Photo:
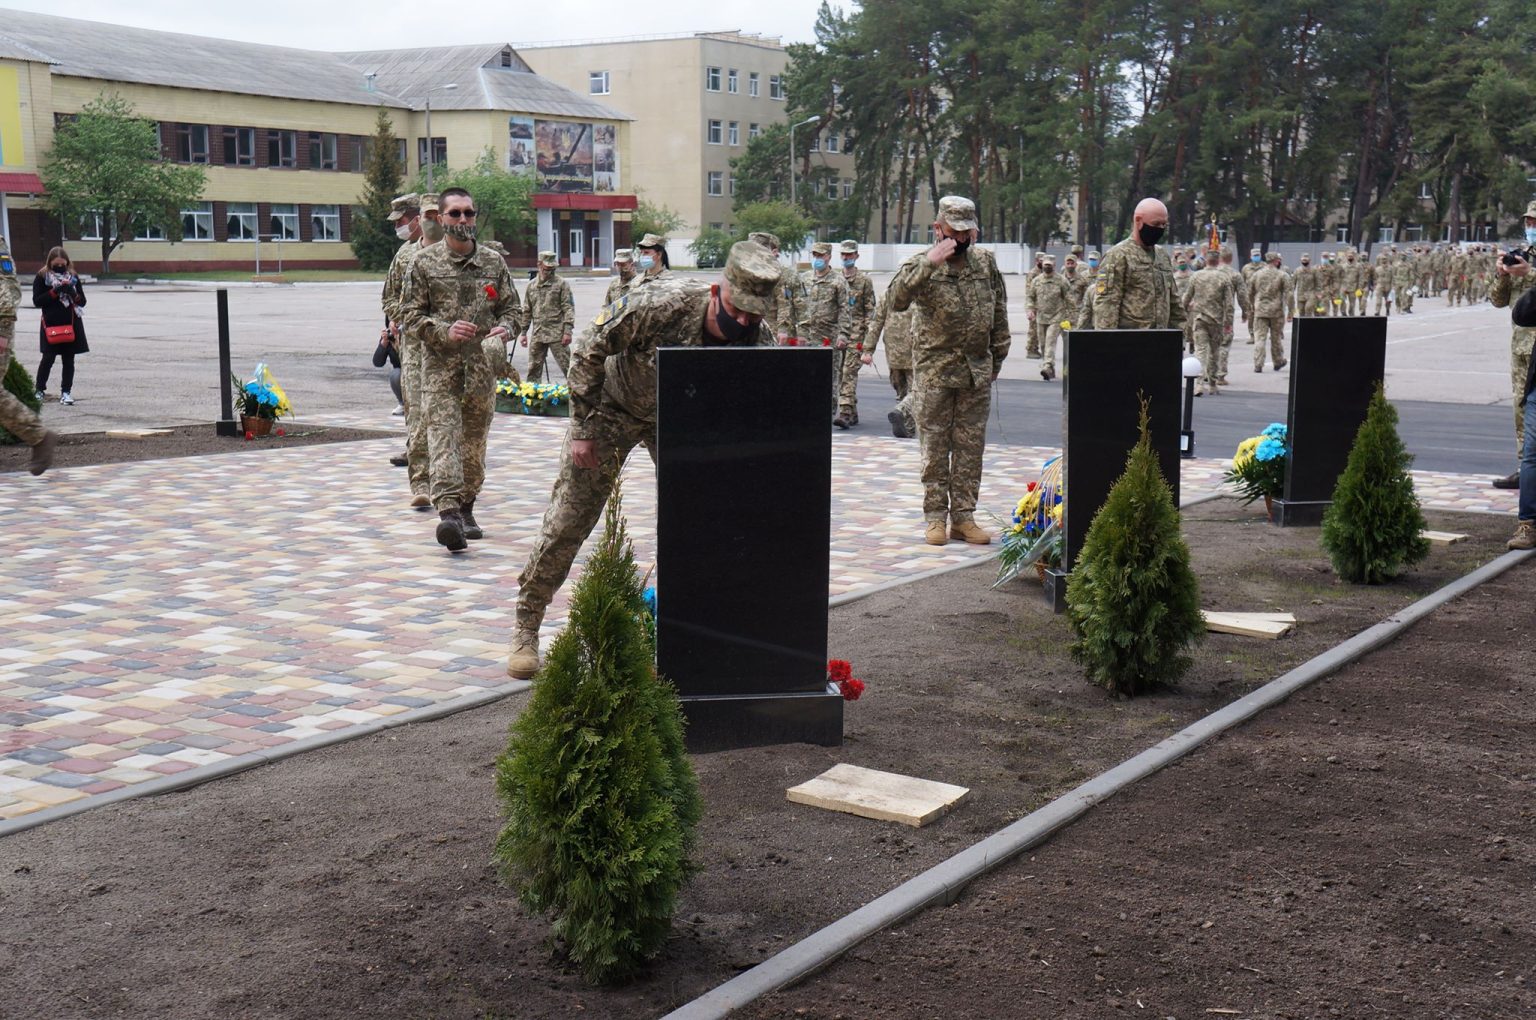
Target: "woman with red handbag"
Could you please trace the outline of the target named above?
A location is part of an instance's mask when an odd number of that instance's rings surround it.
[[[60,400],[61,405],[72,405],[74,401],[71,395],[74,373],[74,356],[89,350],[80,309],[87,302],[82,286],[63,247],[54,247],[49,252],[44,266],[35,276],[33,288],[33,305],[41,309],[40,348],[42,357],[36,377],[37,399],[44,400],[48,379],[56,357],[64,362]]]

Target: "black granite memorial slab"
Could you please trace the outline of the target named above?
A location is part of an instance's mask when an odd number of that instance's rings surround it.
[[[1046,596],[1059,613],[1065,609],[1066,578],[1083,545],[1090,524],[1125,468],[1128,454],[1138,440],[1141,397],[1148,399],[1150,436],[1162,471],[1172,488],[1176,503],[1179,495],[1183,335],[1179,330],[1073,330],[1065,336],[1062,372],[1064,407],[1064,552],[1061,568],[1047,571]]]
[[[831,433],[827,426],[826,395],[832,385],[832,351],[800,348],[664,348],[657,351],[658,404],[657,633],[659,671],[677,686],[688,721],[688,747],[696,751],[792,742],[841,743],[842,699],[827,681],[827,619],[831,497]]]
[[[1289,366],[1288,455],[1284,493],[1274,504],[1274,521],[1281,526],[1319,526],[1340,475],[1344,470],[1358,429],[1363,424],[1374,389],[1384,378],[1387,319],[1379,316],[1362,317],[1300,318],[1293,320]]]

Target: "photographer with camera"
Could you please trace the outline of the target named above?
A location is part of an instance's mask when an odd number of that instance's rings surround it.
[[[1536,251],[1536,201],[1531,201],[1525,210],[1524,223],[1525,248],[1501,255],[1496,262],[1496,277],[1489,296],[1493,307],[1511,307],[1536,281],[1532,274],[1533,255]],[[1522,326],[1517,319],[1513,327],[1511,349],[1511,372],[1514,407],[1517,458],[1524,448],[1526,383],[1533,350],[1536,345],[1536,326]],[[1492,484],[1498,488],[1515,489],[1520,487],[1520,474],[1518,470],[1513,474],[1494,480]]]

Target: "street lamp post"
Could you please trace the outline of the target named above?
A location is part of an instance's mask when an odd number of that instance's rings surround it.
[[[425,94],[426,170],[426,178],[427,190],[430,194],[434,191],[433,176],[435,161],[433,150],[433,138],[431,130],[431,104],[430,97],[431,93],[438,90],[448,91],[457,90],[457,83],[448,83],[429,87]]]
[[[795,129],[802,126],[818,123],[821,119],[820,115],[813,115],[805,120],[791,125],[789,129],[789,171],[790,197],[792,206],[796,203],[795,180],[795,173],[794,166],[795,152],[793,140]]]

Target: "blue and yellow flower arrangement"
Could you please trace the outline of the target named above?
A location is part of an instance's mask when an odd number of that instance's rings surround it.
[[[1287,425],[1277,422],[1271,424],[1259,435],[1244,440],[1237,449],[1230,469],[1224,474],[1224,480],[1238,490],[1239,497],[1245,505],[1266,497],[1272,499],[1281,495],[1283,491],[1289,450]]]
[[[498,380],[496,388],[496,410],[500,412],[544,416],[569,416],[570,391],[567,384],[520,382],[509,379]]]
[[[1047,461],[1036,481],[1030,482],[1023,497],[1017,503],[1009,526],[1003,530],[999,573],[993,587],[997,587],[1012,579],[1029,566],[1036,565],[1039,570],[1060,564],[1062,553],[1062,516],[1064,509],[1064,489],[1062,485],[1061,457],[1057,456]]]

